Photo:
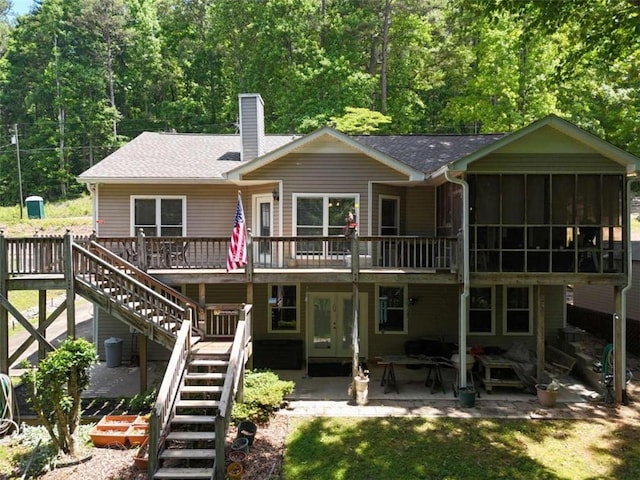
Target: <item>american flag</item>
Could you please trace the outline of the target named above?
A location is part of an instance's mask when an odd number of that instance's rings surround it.
[[[230,241],[229,249],[226,268],[228,272],[247,264],[246,238],[245,217],[240,193],[238,193],[238,198],[234,224]]]

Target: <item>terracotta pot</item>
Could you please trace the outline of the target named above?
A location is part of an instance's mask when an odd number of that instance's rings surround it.
[[[546,407],[551,407],[555,406],[557,399],[558,393],[558,389],[548,389],[548,384],[536,384],[537,397],[539,402],[541,406]]]

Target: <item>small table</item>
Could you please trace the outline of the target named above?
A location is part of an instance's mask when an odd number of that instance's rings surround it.
[[[523,385],[513,369],[513,362],[500,356],[494,355],[479,355],[476,357],[484,371],[483,381],[486,392],[489,394],[494,386],[516,387],[523,388]],[[502,374],[494,375],[498,370],[503,370]],[[507,369],[507,373],[503,372]]]
[[[428,386],[431,380],[431,393],[433,394],[437,385],[440,385],[443,393],[446,393],[440,367],[442,365],[447,365],[451,364],[443,357],[437,357],[420,355],[416,356],[398,355],[387,355],[385,356],[377,357],[378,364],[384,365],[384,368],[380,385],[385,387],[385,393],[387,393],[392,389],[399,393],[394,365],[411,365],[424,366],[428,367],[427,376],[425,380],[425,386]]]

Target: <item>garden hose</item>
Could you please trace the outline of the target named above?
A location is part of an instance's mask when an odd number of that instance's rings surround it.
[[[4,436],[6,434],[13,428],[18,432],[19,429],[17,421],[19,416],[17,406],[15,402],[14,392],[10,377],[4,374],[0,374],[0,436]],[[14,421],[14,414],[16,419]]]

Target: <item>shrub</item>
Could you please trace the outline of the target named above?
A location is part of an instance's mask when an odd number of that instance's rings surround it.
[[[80,422],[81,400],[81,394],[89,385],[91,367],[97,362],[97,358],[94,345],[86,340],[81,338],[64,340],[57,349],[48,353],[46,357],[38,363],[38,367],[28,370],[23,374],[22,379],[28,386],[28,399],[51,438],[52,444],[56,449],[72,456],[77,456],[76,443],[76,431]]]
[[[282,406],[285,396],[291,393],[295,386],[294,382],[281,380],[274,372],[268,371],[246,371],[245,376],[244,401],[235,403],[232,412],[232,418],[233,422],[250,421],[261,423],[268,421],[272,414]]]

